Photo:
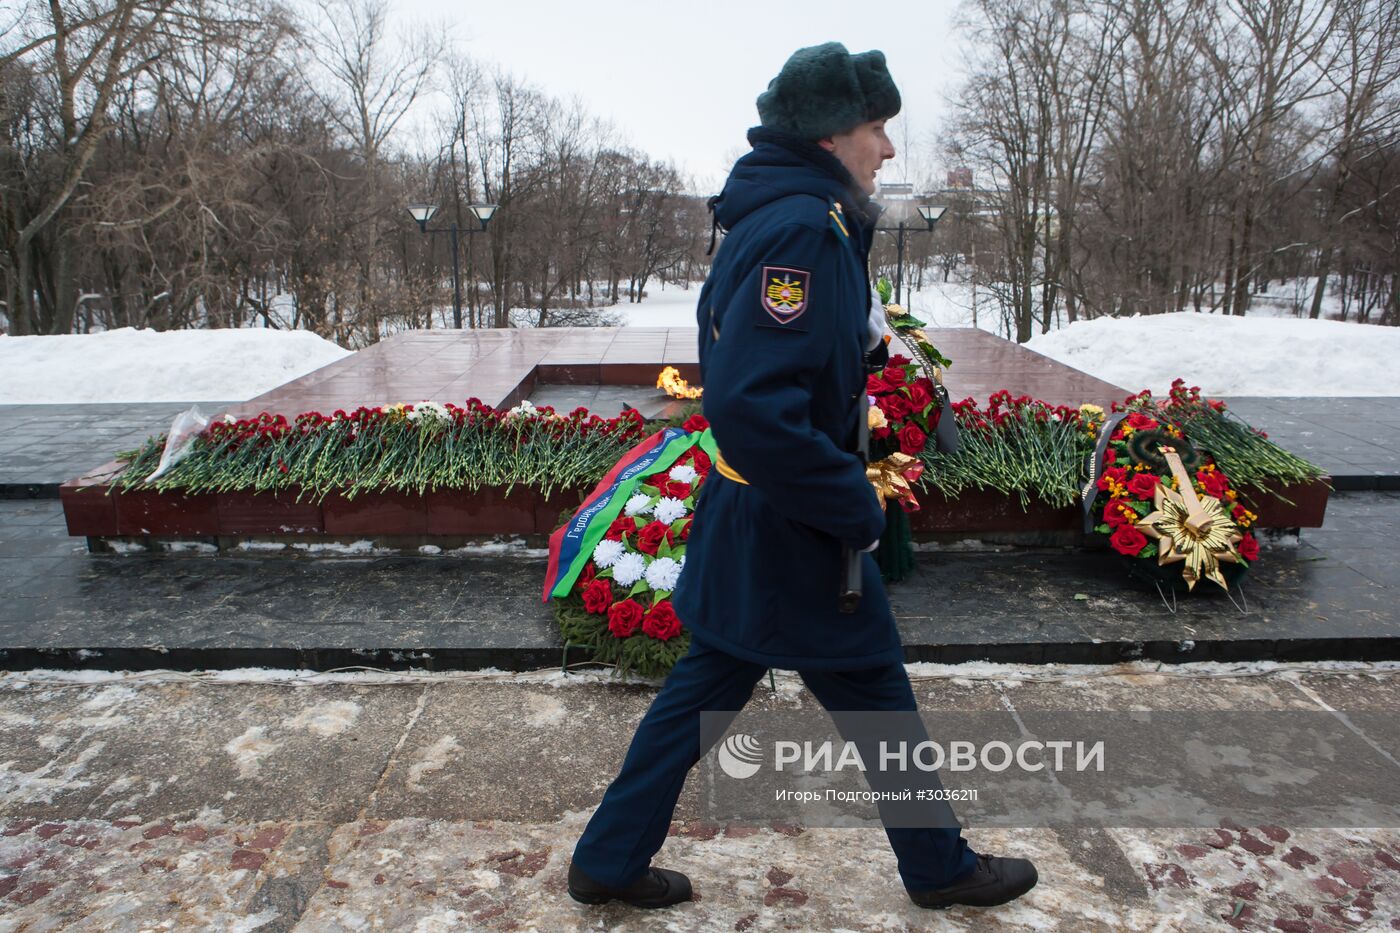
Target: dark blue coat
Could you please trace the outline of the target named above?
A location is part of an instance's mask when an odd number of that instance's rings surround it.
[[[754,148],[736,163],[716,204],[716,220],[728,231],[699,297],[698,318],[704,411],[724,459],[748,484],[737,483],[713,471],[702,488],[688,542],[685,570],[672,601],[680,617],[696,637],[737,656],[773,667],[818,670],[858,669],[902,661],[903,651],[874,558],[864,554],[864,596],[853,615],[837,609],[843,577],[842,544],[861,549],[878,540],[885,518],[855,450],[858,422],[865,414],[866,362],[865,346],[870,298],[868,254],[878,209],[857,189],[841,163],[819,147],[759,128],[748,135]]]

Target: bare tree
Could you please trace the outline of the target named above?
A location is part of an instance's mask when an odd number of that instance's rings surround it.
[[[1326,148],[1332,182],[1322,188],[1319,209],[1322,218],[1319,232],[1321,248],[1309,317],[1319,318],[1335,252],[1338,229],[1345,216],[1340,209],[1343,193],[1348,189],[1356,161],[1381,140],[1392,137],[1400,123],[1400,99],[1394,90],[1400,79],[1400,7],[1382,0],[1362,0],[1340,6],[1332,36],[1333,52],[1328,58],[1336,64],[1323,72],[1323,79],[1330,88]]]

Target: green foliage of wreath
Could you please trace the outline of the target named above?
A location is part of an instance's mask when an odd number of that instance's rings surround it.
[[[684,628],[676,637],[663,641],[651,637],[640,630],[626,638],[618,638],[608,628],[606,614],[589,614],[576,593],[562,599],[555,599],[553,603],[562,636],[567,647],[589,647],[593,660],[615,666],[619,675],[631,673],[648,678],[663,679],[679,659],[689,651],[690,633]]]

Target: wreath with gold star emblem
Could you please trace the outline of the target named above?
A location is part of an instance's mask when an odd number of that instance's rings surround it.
[[[1134,576],[1168,586],[1184,583],[1187,591],[1194,591],[1196,584],[1206,579],[1227,592],[1259,555],[1258,543],[1250,530],[1258,517],[1242,504],[1229,479],[1206,452],[1191,445],[1179,427],[1141,412],[1131,411],[1105,424],[1088,490],[1094,530],[1107,535],[1110,548],[1127,559]]]

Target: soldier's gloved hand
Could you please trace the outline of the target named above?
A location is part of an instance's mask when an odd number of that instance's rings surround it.
[[[882,342],[885,330],[885,321],[884,306],[876,290],[872,289],[870,307],[867,323],[868,335],[865,349],[868,352],[875,349]]]

